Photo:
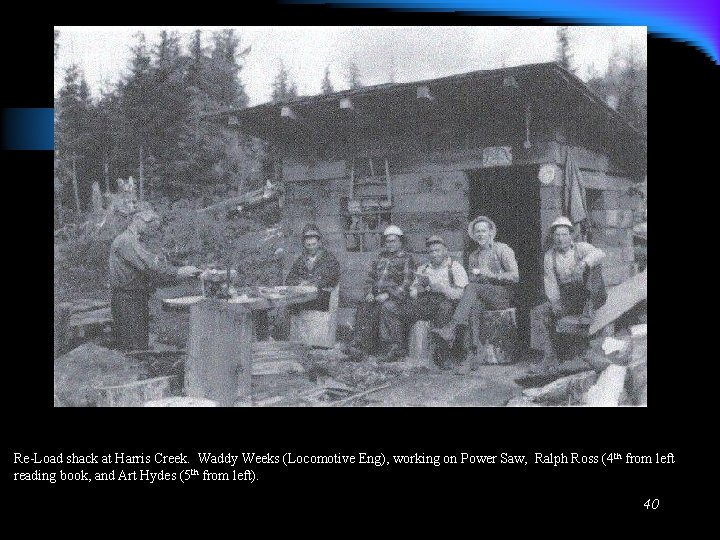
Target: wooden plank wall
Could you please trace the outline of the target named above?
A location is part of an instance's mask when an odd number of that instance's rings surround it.
[[[468,179],[463,171],[437,171],[430,173],[419,173],[393,174],[391,180],[393,200],[392,221],[406,232],[408,248],[415,253],[425,251],[424,240],[432,234],[440,234],[445,238],[452,253],[461,261],[468,213]],[[326,247],[337,254],[342,268],[341,301],[343,305],[360,300],[370,264],[378,253],[346,252],[343,231],[346,223],[340,199],[349,195],[349,181],[346,177],[301,182],[287,182],[284,217],[292,238],[286,264],[286,272],[294,258],[301,251],[300,236],[303,225],[309,221],[315,222],[323,233]],[[385,193],[385,186],[369,186],[365,188],[356,187],[356,192],[368,193],[374,189],[379,195]],[[425,260],[423,255],[419,253],[418,260]]]
[[[424,238],[434,233],[445,235],[450,248],[461,261],[468,211],[468,178],[464,171],[483,167],[482,148],[477,149],[421,153],[410,152],[390,157],[393,200],[393,221],[407,233],[409,249],[416,252],[424,250]],[[563,145],[555,141],[544,141],[526,149],[520,146],[512,148],[512,165],[545,164],[554,167],[556,174],[550,183],[541,185],[541,220],[543,232],[561,214],[563,173],[567,152],[570,147],[582,173],[585,187],[602,191],[591,211],[594,226],[589,240],[606,251],[605,277],[609,285],[615,285],[630,276],[633,269],[632,235],[633,211],[639,204],[639,198],[626,193],[633,183],[607,156],[582,148]],[[287,188],[284,216],[292,237],[286,271],[294,257],[300,250],[299,236],[305,222],[314,221],[324,233],[326,246],[338,255],[342,266],[341,301],[343,305],[359,300],[369,265],[376,254],[347,252],[342,231],[345,224],[340,199],[350,195],[349,167],[346,161],[328,161],[312,164],[293,162],[286,158],[283,168],[283,175]],[[369,186],[356,189],[355,194],[384,196],[385,186]],[[376,180],[382,180],[384,171],[378,170]],[[379,157],[375,164],[383,162]]]
[[[592,225],[588,238],[592,244],[604,250],[607,256],[603,266],[603,272],[607,285],[616,285],[632,276],[634,272],[634,255],[632,234],[633,218],[641,203],[639,196],[629,194],[629,189],[635,184],[614,166],[607,157],[585,149],[572,147],[573,154],[580,169],[583,183],[586,189],[597,190],[588,201]],[[543,231],[547,231],[550,225],[562,212],[562,203],[565,159],[569,146],[557,148],[554,162],[557,174],[552,182],[541,186],[541,218]],[[549,246],[549,239],[544,232],[545,249]]]

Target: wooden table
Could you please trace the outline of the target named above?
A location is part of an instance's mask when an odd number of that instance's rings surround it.
[[[220,406],[232,406],[238,403],[249,402],[251,397],[252,344],[260,335],[266,335],[267,311],[313,300],[318,296],[317,290],[308,288],[284,287],[264,289],[263,296],[239,303],[236,299],[225,300],[206,298],[199,299],[190,305],[190,331],[185,369],[185,392],[187,396],[216,400]]]

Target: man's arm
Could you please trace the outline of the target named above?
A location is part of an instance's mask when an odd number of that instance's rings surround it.
[[[163,258],[149,251],[138,241],[132,242],[125,242],[120,245],[120,254],[130,265],[142,271],[151,273],[157,278],[161,280],[166,280],[177,279],[179,268],[170,264]]]
[[[554,305],[558,305],[560,301],[560,292],[559,287],[555,273],[553,262],[553,254],[551,250],[544,255],[544,284],[545,294],[550,303]]]
[[[298,256],[293,263],[289,272],[285,280],[285,285],[299,285],[300,281],[300,274],[303,262],[302,260],[302,256]]]
[[[453,300],[458,300],[461,298],[465,288],[469,282],[468,276],[463,266],[457,262],[453,261],[450,268],[452,274],[454,285],[447,285],[442,292],[449,298]]]
[[[581,261],[583,261],[588,268],[593,268],[600,264],[605,257],[605,253],[600,249],[587,242],[578,242],[576,245]]]
[[[403,278],[400,284],[401,285],[388,287],[385,292],[387,292],[392,298],[400,299],[407,295],[409,291],[409,289],[415,278],[414,272],[416,265],[412,256],[408,255],[403,259],[403,268],[402,272]]]
[[[499,253],[503,271],[495,275],[496,279],[503,283],[519,283],[519,270],[517,261],[515,255],[514,250],[508,246],[502,248]]]
[[[323,268],[317,284],[318,288],[334,288],[339,283],[340,277],[340,264],[334,255],[328,252],[325,252]]]

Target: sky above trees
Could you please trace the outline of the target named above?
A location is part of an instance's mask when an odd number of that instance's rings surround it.
[[[274,82],[282,63],[300,95],[321,94],[325,71],[329,67],[329,80],[335,90],[348,88],[348,66],[355,64],[364,85],[427,79],[475,70],[555,60],[557,52],[557,27],[507,27],[234,27],[243,48],[252,47],[243,62],[241,77],[251,105],[270,101]],[[65,69],[75,62],[83,71],[93,97],[98,98],[102,89],[112,85],[128,72],[136,33],[143,32],[149,42],[155,42],[162,30],[178,30],[183,48],[189,46],[196,27],[56,27],[60,32],[58,53],[55,70],[55,92],[62,86]],[[586,81],[594,75],[604,74],[614,51],[626,52],[632,45],[640,63],[646,64],[646,27],[569,27],[568,33],[569,45],[576,74]],[[209,41],[211,32],[223,27],[199,27]]]

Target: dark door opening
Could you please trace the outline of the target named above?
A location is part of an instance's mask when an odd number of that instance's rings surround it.
[[[479,215],[489,216],[496,224],[497,228],[496,240],[509,245],[515,251],[520,273],[516,302],[521,352],[528,349],[530,342],[530,309],[542,302],[542,256],[540,202],[540,185],[537,166],[511,166],[472,170],[467,172],[470,180],[469,197],[470,220]],[[466,245],[465,258],[466,266],[469,253],[477,247],[468,236]]]

